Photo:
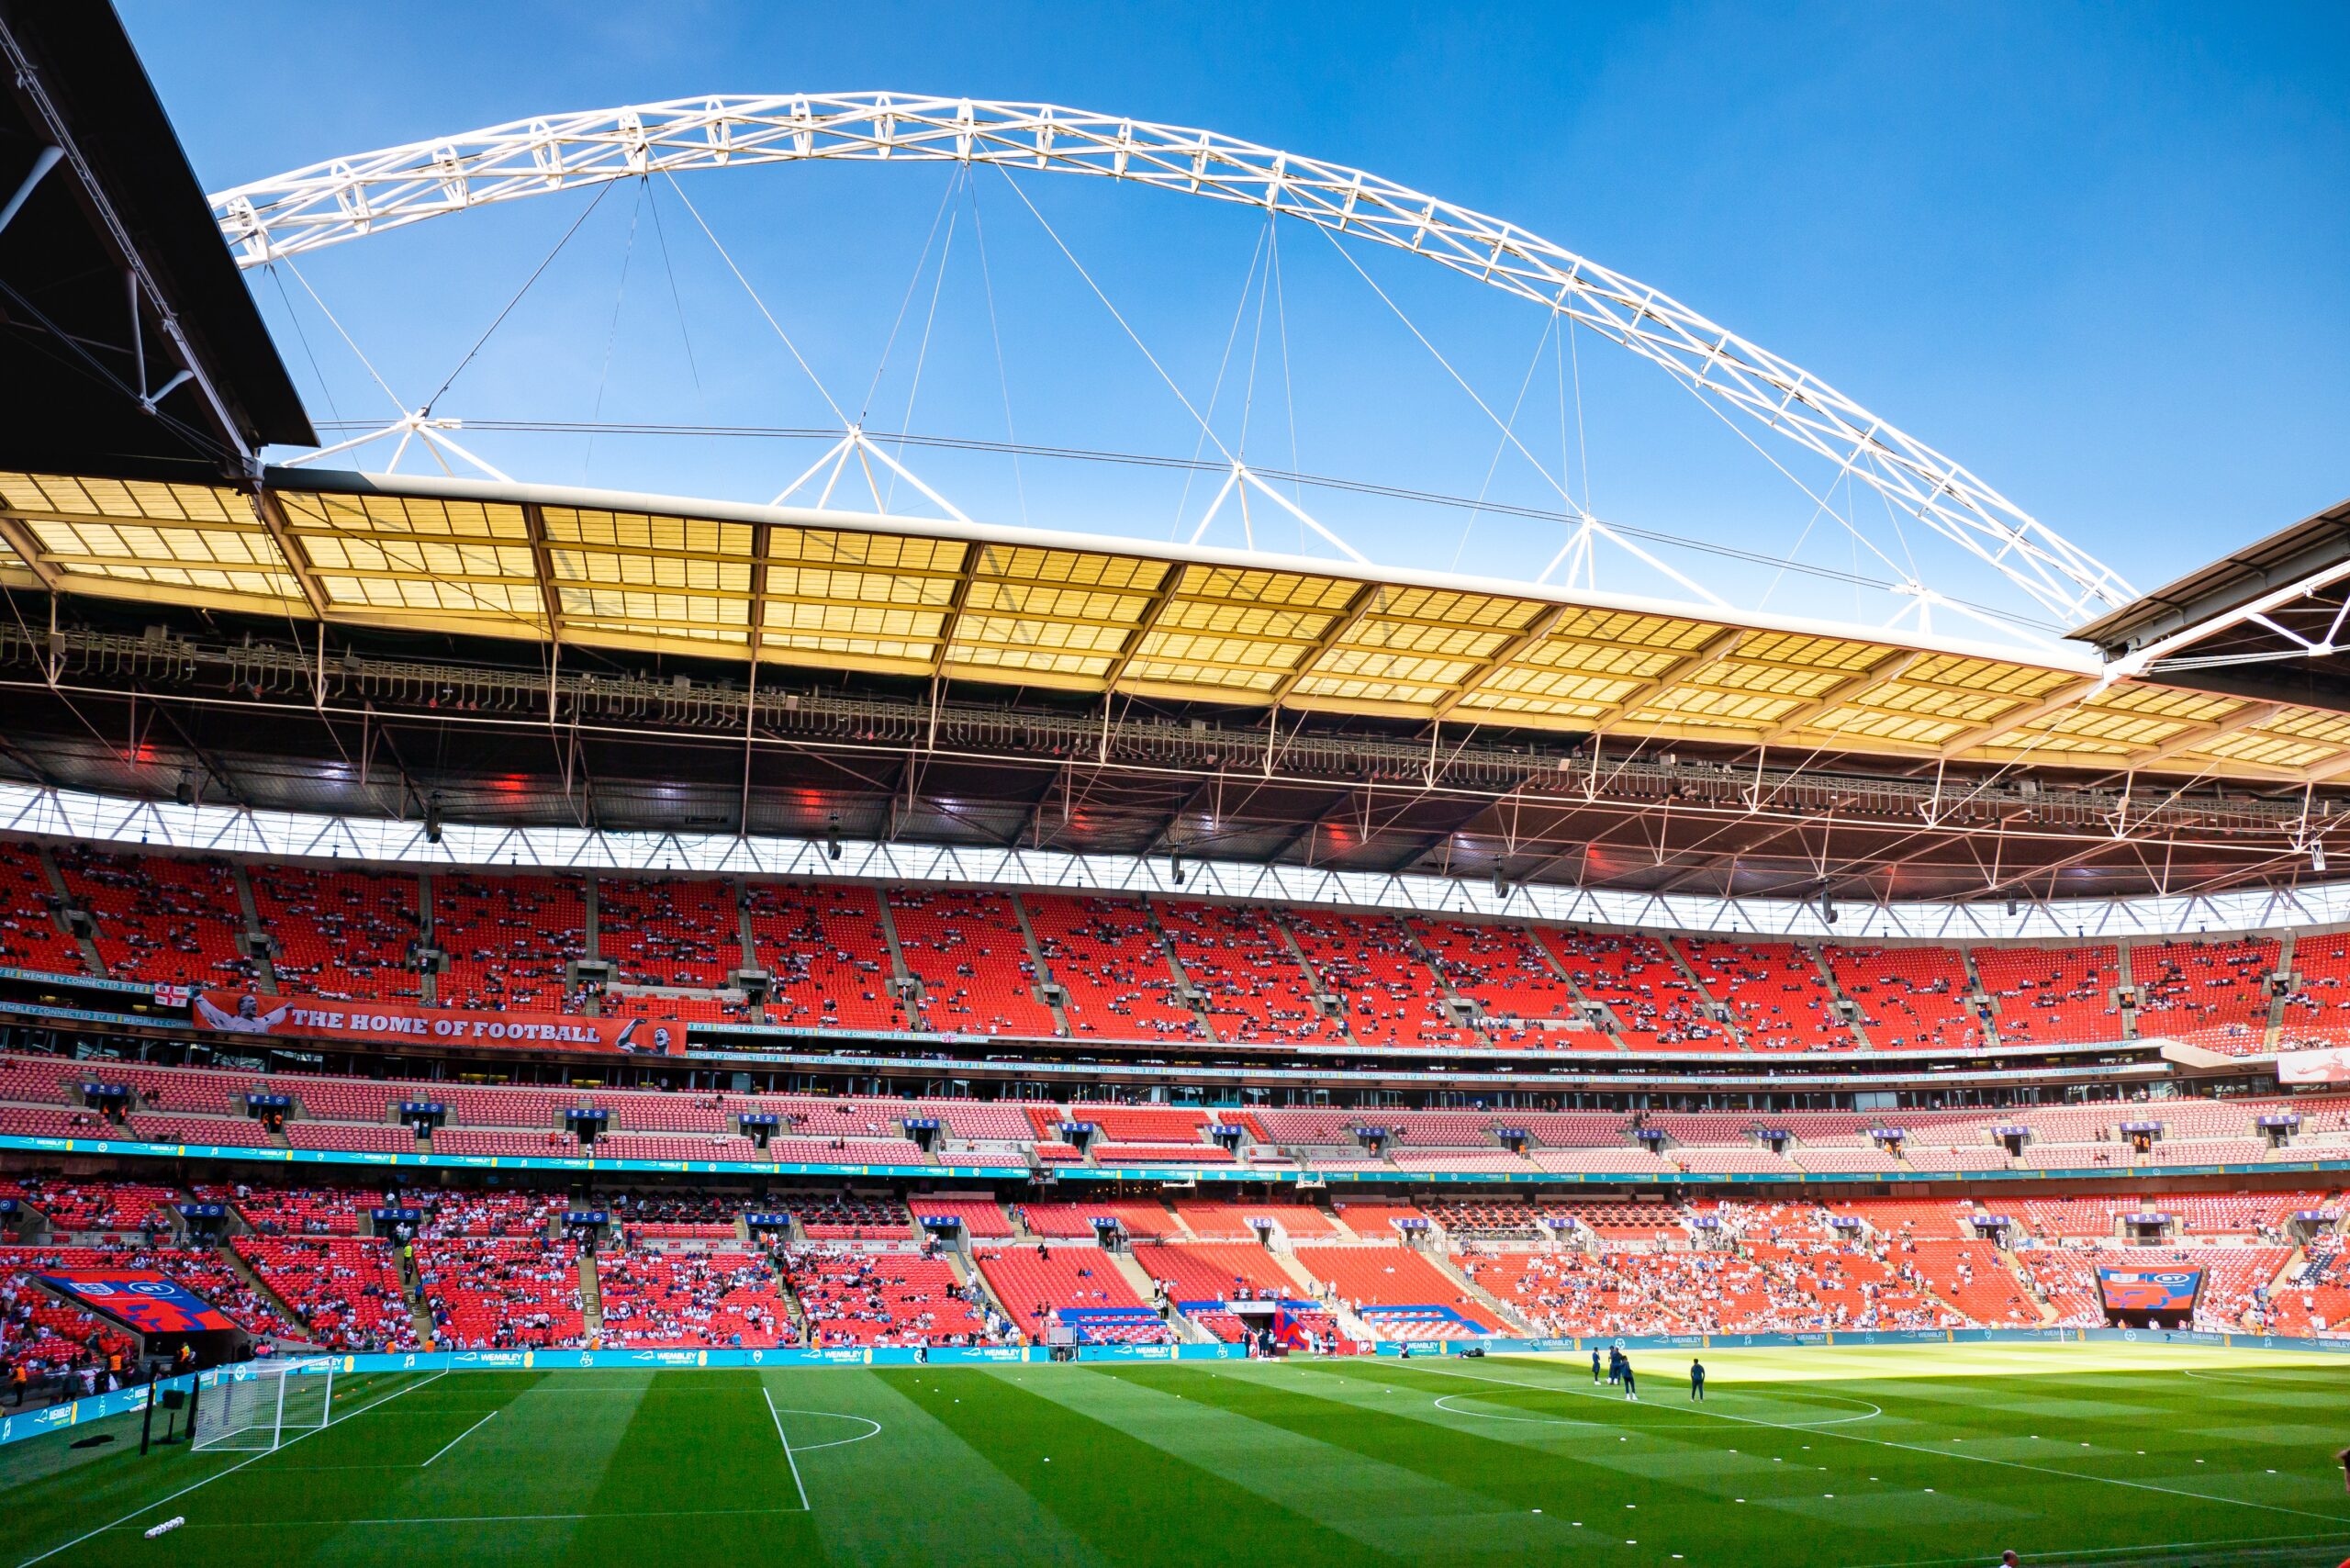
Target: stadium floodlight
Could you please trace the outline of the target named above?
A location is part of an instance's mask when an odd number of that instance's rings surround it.
[[[437,844],[442,842],[443,824],[441,792],[435,790],[426,801],[424,816],[424,833],[428,842]]]
[[[1172,883],[1179,887],[1184,885],[1188,877],[1180,853],[1169,853],[1169,873]]]
[[[1822,919],[1825,924],[1832,926],[1837,923],[1838,913],[1831,890],[1824,886],[1819,892],[1819,907]]]
[[[199,1392],[192,1441],[193,1450],[272,1451],[300,1436],[330,1423],[336,1360],[323,1358],[276,1361],[255,1361],[219,1370],[215,1382]]]
[[[2311,860],[2312,872],[2322,875],[2327,869],[2326,854],[2322,841],[2313,841],[2311,846]]]
[[[828,859],[836,862],[842,858],[843,847],[840,833],[840,823],[838,813],[828,815],[825,840],[825,849]]]

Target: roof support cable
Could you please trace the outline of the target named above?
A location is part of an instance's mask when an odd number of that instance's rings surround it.
[[[945,279],[951,261],[952,251],[960,214],[959,207],[947,211],[947,226],[934,279],[933,291],[924,319],[901,426],[909,431],[914,427],[914,414]],[[894,471],[886,494],[882,497],[881,510],[888,515],[893,499],[897,481]],[[899,455],[902,459],[902,444]]]
[[[1492,409],[1395,301],[1375,280],[1331,230],[1320,230],[1330,245],[1397,318],[1485,416],[1503,432],[1504,439],[1518,452],[1570,509],[1574,505],[1567,489]],[[1579,518],[1579,529],[1602,535],[1651,568],[1716,608],[1729,608],[1722,598],[1585,512]],[[1571,533],[1567,542],[1534,581],[1543,583],[1574,547],[1575,533]]]
[[[633,245],[643,209],[646,192],[649,188],[649,176],[640,176],[636,203],[632,212],[607,339],[591,417],[592,421],[600,422],[601,407],[609,384],[609,375],[617,339],[617,329],[624,301],[626,286],[632,260]],[[592,462],[595,437],[592,431],[588,436],[581,469],[582,484],[587,483]]]
[[[1195,441],[1191,465],[1179,495],[1175,520],[1169,534],[1170,541],[1180,532],[1195,475],[1204,469],[1201,457],[1220,400],[1250,289],[1266,237],[1261,233],[1244,274],[1244,281],[1207,402],[1206,420]],[[1198,543],[1222,498],[1222,492],[1192,536],[1192,543]]]
[[[426,416],[491,338],[600,204],[613,187],[611,184],[599,185],[595,197],[588,204],[487,327],[453,369],[423,405],[420,411]]]
[[[1019,451],[1002,339],[984,238],[984,230],[977,180],[967,177],[963,185],[973,219],[974,240],[981,279],[1005,420],[1006,443],[1012,447],[1012,465],[1020,519],[1024,528],[1029,523]]]
[[[747,296],[825,403],[845,431],[853,428],[854,424],[786,330],[672,174],[665,172],[664,177]]]

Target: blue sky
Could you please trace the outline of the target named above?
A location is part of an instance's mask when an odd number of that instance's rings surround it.
[[[539,114],[697,95],[879,89],[1050,102],[1216,130],[1358,166],[1511,220],[1664,291],[1814,373],[1967,467],[2144,588],[2350,492],[2350,8],[2321,6],[1766,6],[1121,7],[238,4],[123,0],[124,15],[205,184],[215,189],[332,156]],[[842,403],[862,400],[903,300],[915,299],[867,415],[872,428],[992,438],[1033,442],[1190,456],[1200,433],[1000,178],[951,196],[944,168],[828,166],[695,174],[683,188]],[[1249,458],[1258,464],[1555,510],[1559,500],[1330,246],[1292,228],[1280,233],[1280,294],[1256,325],[1261,217],[1099,183],[1032,176],[1024,189],[1228,442],[1248,406]],[[1525,381],[1518,439],[1601,516],[1628,527],[1880,577],[1855,533],[1953,595],[1993,600],[2003,590],[1860,497],[1820,510],[1661,374],[1586,336],[1561,364],[1538,311],[1403,256],[1363,264],[1487,402],[1506,410]],[[829,417],[671,192],[614,186],[437,407],[460,417],[810,426]],[[588,202],[570,194],[443,220],[317,254],[302,272],[404,401],[431,393]],[[1167,472],[925,453],[908,461],[977,518],[1160,537],[1190,533],[1212,489]],[[466,439],[517,477],[765,500],[817,454],[812,443],[483,434]],[[1563,523],[1308,491],[1307,507],[1371,556],[1398,564],[1529,576],[1553,554]],[[319,418],[373,419],[390,406],[292,277],[254,276],[282,349]],[[1819,615],[1881,615],[1858,589],[1695,549],[1668,557],[1734,599]],[[1675,591],[1621,556],[1602,564],[1601,587]],[[1299,547],[1295,525],[1261,517],[1260,543]],[[968,219],[976,206],[989,249],[982,280]],[[957,224],[939,282],[938,212]]]

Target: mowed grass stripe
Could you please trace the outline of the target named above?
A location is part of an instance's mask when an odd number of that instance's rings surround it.
[[[572,1525],[560,1562],[587,1564],[749,1562],[768,1551],[807,1556],[814,1540],[756,1372],[678,1370],[650,1372],[622,1427],[591,1472],[592,1485],[578,1510],[589,1517]],[[631,1516],[685,1509],[741,1510],[666,1521]],[[576,1419],[581,1412],[559,1407],[552,1416]]]
[[[1784,1489],[1770,1505],[1800,1513],[1818,1523],[1855,1529],[1882,1511],[1911,1549],[1930,1547],[1932,1506],[1873,1508],[1885,1487],[1932,1488],[1938,1501],[1953,1493],[1984,1497],[2041,1516],[2043,1530],[2076,1551],[2146,1540],[2149,1509],[2158,1510],[2167,1539],[2281,1536],[2309,1532],[2311,1520],[2350,1528],[2350,1517],[2340,1507],[2311,1508],[2227,1494],[2232,1473],[2219,1467],[2180,1484],[2099,1473],[2065,1459],[2058,1443],[2031,1444],[2031,1435],[2010,1425],[1988,1434],[1976,1426],[1952,1443],[1916,1434],[1891,1440],[1873,1436],[1867,1427],[1796,1430],[1756,1423],[1715,1405],[1700,1407],[1652,1398],[1639,1406],[1600,1396],[1557,1364],[1504,1360],[1483,1362],[1483,1369],[1350,1367],[1331,1362],[1333,1374],[1412,1380],[1436,1394],[1477,1389],[1481,1397],[1550,1400],[1543,1407],[1573,1417],[1595,1409],[1679,1408],[1695,1427],[1712,1426],[1717,1445],[1770,1453],[1788,1465],[1824,1465],[1831,1484]],[[2018,1441],[2050,1450],[2048,1462],[1967,1451]],[[1876,1393],[1891,1412],[1899,1408],[1899,1394],[1880,1386]],[[1878,1542],[1878,1553],[1886,1560],[1905,1554]],[[1854,1478],[1878,1477],[1864,1486]]]
[[[764,1375],[796,1449],[856,1434],[862,1424],[796,1413],[800,1409],[830,1411],[878,1422],[882,1430],[865,1440],[800,1452],[799,1462],[816,1511],[811,1516],[823,1557],[831,1562],[921,1568],[1087,1568],[1096,1561],[1085,1544],[1030,1494],[976,1454],[963,1438],[901,1390],[910,1382],[933,1389],[948,1406],[988,1375],[969,1369],[910,1369],[893,1381],[863,1369],[770,1372]]]
[[[137,1521],[156,1502],[186,1492],[173,1511],[185,1514],[235,1490],[258,1465],[278,1462],[279,1455],[224,1450],[192,1451],[185,1443],[156,1448],[143,1459],[137,1449],[142,1416],[136,1414],[83,1425],[0,1451],[0,1484],[6,1492],[9,1562],[39,1560],[76,1537],[128,1517]],[[335,1409],[338,1420],[389,1399],[413,1396],[432,1381],[431,1374],[368,1374],[336,1381]],[[56,1563],[108,1561],[123,1537],[138,1541],[136,1522],[122,1529],[109,1530],[46,1561]],[[314,1446],[341,1439],[340,1428],[329,1428],[285,1452],[285,1459],[307,1458]],[[99,1448],[74,1450],[72,1443],[96,1435],[111,1435],[116,1442]],[[159,1439],[166,1429],[166,1411],[156,1410],[152,1430]]]
[[[963,1379],[943,1379],[920,1368],[875,1373],[960,1438],[979,1459],[1020,1487],[1084,1543],[1094,1561],[1125,1568],[1194,1568],[1199,1565],[1360,1563],[1368,1550],[1363,1544],[1142,1441],[1114,1426],[1029,1390],[1025,1378],[1065,1375],[1069,1369],[1039,1369],[1023,1376],[996,1372]],[[926,1478],[909,1478],[918,1493]],[[952,1476],[941,1476],[940,1488],[953,1485]]]
[[[1102,1420],[1164,1452],[1373,1548],[1460,1560],[1483,1554],[1514,1561],[1546,1534],[1564,1531],[1564,1519],[1547,1519],[1482,1491],[1464,1489],[1282,1426],[1259,1420],[1220,1397],[1220,1383],[1243,1374],[1188,1369],[1113,1367],[1103,1363],[1074,1375],[1046,1379],[1031,1385],[1046,1398]]]

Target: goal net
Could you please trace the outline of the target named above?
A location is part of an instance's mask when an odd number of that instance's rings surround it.
[[[331,1418],[334,1363],[330,1359],[252,1362],[221,1370],[218,1381],[199,1394],[192,1446],[197,1450],[269,1451],[302,1434],[326,1426]]]

